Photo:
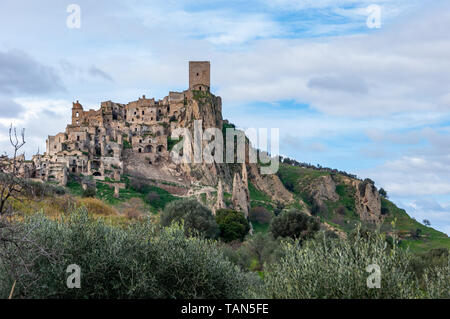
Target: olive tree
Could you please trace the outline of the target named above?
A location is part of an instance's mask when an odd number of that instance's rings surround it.
[[[302,212],[294,208],[284,212],[277,217],[273,218],[269,228],[274,238],[283,237],[287,237],[295,239],[305,239],[310,238],[320,229],[320,225],[317,219],[309,216]]]
[[[184,223],[187,235],[199,234],[207,238],[216,238],[219,232],[219,228],[210,209],[204,206],[194,199],[181,199],[168,203],[161,214],[161,220],[160,218],[161,225],[165,227],[169,226],[173,223]]]

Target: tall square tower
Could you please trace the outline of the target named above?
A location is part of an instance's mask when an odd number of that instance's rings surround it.
[[[189,61],[189,90],[205,90],[209,91],[210,87],[210,61]]]

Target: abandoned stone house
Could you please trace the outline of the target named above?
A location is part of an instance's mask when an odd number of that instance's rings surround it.
[[[194,91],[210,91],[210,62],[202,61],[190,62],[189,64],[189,88],[182,92],[171,92],[161,100],[149,99],[145,95],[138,99],[127,104],[116,103],[111,101],[102,102],[99,110],[86,110],[78,100],[72,105],[72,121],[67,126],[65,131],[54,136],[49,136],[46,142],[46,153],[33,156],[33,178],[38,178],[45,181],[56,181],[65,186],[69,174],[92,176],[96,179],[103,180],[107,178],[118,181],[124,170],[124,156],[139,158],[148,165],[153,165],[164,159],[169,159],[168,138],[173,130],[179,123],[180,116],[190,104],[186,102],[193,98]]]

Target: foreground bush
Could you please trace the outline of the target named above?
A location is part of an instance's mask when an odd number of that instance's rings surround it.
[[[271,298],[448,298],[450,285],[449,267],[444,267],[427,271],[422,285],[413,272],[408,270],[411,256],[407,251],[402,250],[395,246],[391,250],[382,235],[376,234],[370,237],[358,235],[359,229],[352,240],[332,239],[324,237],[307,241],[301,244],[297,241],[283,244],[283,256],[280,261],[269,265],[265,274],[265,290],[261,293]],[[366,267],[372,264],[377,264],[381,271],[381,288],[367,288],[367,279],[371,274],[366,271]]]
[[[178,226],[158,230],[146,220],[134,223],[126,228],[110,226],[99,220],[94,220],[84,209],[57,220],[51,220],[41,215],[32,216],[24,222],[22,231],[29,234],[29,244],[19,248],[6,244],[1,248],[8,252],[8,257],[2,260],[0,271],[0,297],[7,298],[15,281],[14,298],[241,298],[245,296],[253,277],[242,272],[225,258],[214,242],[194,237],[186,238],[183,229]],[[67,278],[70,274],[65,271],[70,264],[78,264],[81,268],[81,289],[68,289],[66,285]],[[30,246],[39,247],[40,254]]]
[[[163,227],[169,226],[173,223],[179,223],[183,222],[188,236],[197,233],[207,238],[216,238],[219,233],[219,228],[210,209],[204,206],[194,199],[181,199],[168,203],[161,214],[160,222]]]
[[[447,265],[444,266],[432,267],[425,269],[424,275],[422,280],[424,288],[426,291],[426,297],[430,298],[435,299],[441,298],[450,299],[450,259],[447,255]]]

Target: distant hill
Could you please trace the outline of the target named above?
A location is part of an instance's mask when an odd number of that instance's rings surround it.
[[[379,194],[372,181],[368,180],[362,181],[348,175],[327,170],[322,170],[315,168],[308,168],[282,163],[277,174],[285,187],[304,203],[311,214],[319,217],[321,221],[332,226],[345,233],[349,233],[358,222],[370,229],[379,228],[390,236],[394,228],[401,241],[401,246],[408,247],[414,252],[422,252],[435,248],[445,248],[450,249],[450,239],[446,234],[421,224],[407,214],[405,210],[399,208],[393,203]],[[395,220],[395,229],[393,224]]]

